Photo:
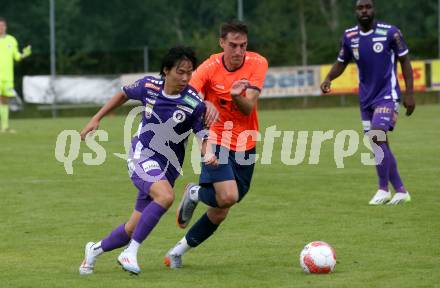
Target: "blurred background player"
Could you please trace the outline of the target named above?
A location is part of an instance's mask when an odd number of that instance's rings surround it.
[[[113,109],[123,104],[130,99],[141,101],[144,107],[144,111],[138,131],[132,142],[132,150],[128,158],[128,167],[132,182],[138,190],[138,194],[134,210],[128,222],[121,225],[114,229],[107,237],[96,243],[92,242],[87,243],[85,249],[85,258],[79,269],[81,275],[93,274],[96,258],[101,254],[129,244],[127,248],[120,254],[117,260],[124,270],[136,274],[140,272],[137,260],[137,252],[139,247],[154,228],[162,216],[172,204],[174,200],[173,186],[179,174],[184,159],[186,142],[191,130],[198,135],[202,141],[202,153],[206,165],[217,165],[217,160],[213,153],[208,152],[207,133],[204,129],[203,117],[205,110],[205,106],[194,88],[188,85],[192,73],[196,66],[195,52],[191,49],[184,47],[176,47],[169,50],[162,62],[161,79],[148,76],[122,88],[122,91],[114,95],[87,124],[81,133],[83,139],[90,132],[98,129],[100,120]],[[179,163],[170,163],[169,159],[177,159]],[[174,141],[176,134],[182,136],[179,140]],[[161,148],[161,143],[166,146]]]
[[[194,73],[190,84],[202,94],[208,108],[213,105],[215,109],[208,109],[206,117],[207,123],[210,127],[210,142],[215,143],[215,151],[220,163],[217,167],[209,167],[203,163],[199,185],[188,184],[177,211],[177,221],[180,228],[185,228],[189,223],[198,202],[204,202],[208,207],[207,212],[191,227],[187,233],[167,254],[164,263],[172,268],[178,268],[182,266],[182,255],[191,248],[197,247],[212,235],[228,215],[229,208],[242,199],[249,190],[254,168],[254,159],[256,140],[258,135],[257,102],[263,86],[268,66],[267,60],[259,54],[247,51],[248,37],[248,29],[246,23],[235,21],[222,24],[219,43],[224,52],[213,55],[198,67]]]
[[[401,65],[406,87],[403,102],[407,117],[411,115],[416,107],[413,95],[413,79],[411,63],[408,55],[409,51],[400,31],[397,27],[374,20],[374,8],[372,0],[358,0],[356,4],[356,14],[359,25],[346,30],[343,37],[339,54],[336,62],[321,85],[321,89],[325,94],[331,91],[331,81],[343,73],[348,64],[353,58],[356,63],[359,71],[359,95],[361,115],[364,131],[377,130],[387,132],[392,131],[395,126],[398,114],[401,93],[397,77],[397,59]],[[369,203],[370,205],[393,204],[398,204],[411,201],[410,195],[405,188],[398,172],[396,159],[391,151],[387,136],[383,141],[376,138],[372,139],[378,147],[375,152],[377,160],[382,149],[383,155],[383,160],[375,165],[379,179],[378,190]],[[391,199],[391,193],[388,188],[388,182],[391,182],[396,193]]]
[[[9,97],[15,97],[14,84],[14,60],[19,61],[31,55],[31,46],[26,46],[20,54],[17,41],[12,35],[7,34],[7,23],[4,18],[0,17],[0,121],[1,123],[0,132],[9,132],[14,133],[15,131],[9,128]]]

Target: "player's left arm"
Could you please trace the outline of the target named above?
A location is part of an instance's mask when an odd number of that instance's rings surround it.
[[[392,34],[391,46],[394,51],[398,56],[399,61],[401,66],[406,88],[404,95],[403,104],[406,109],[406,115],[409,116],[414,112],[415,106],[413,82],[413,73],[411,64],[409,56],[409,51],[406,43],[400,30],[396,28],[391,30]]]
[[[32,53],[31,46],[29,45],[24,48],[23,49],[22,53],[20,53],[18,48],[18,44],[15,38],[12,40],[14,41],[13,46],[13,54],[14,60],[18,62],[25,58],[29,57]]]
[[[235,82],[234,82],[232,86],[230,91],[232,99],[234,103],[237,107],[239,111],[246,115],[250,115],[252,112],[257,102],[258,98],[260,94],[260,90],[253,88],[248,80],[240,80]],[[246,91],[244,96],[242,96],[244,91]]]
[[[415,105],[413,84],[413,72],[410,60],[408,54],[405,55],[398,58],[401,65],[403,76],[405,83],[406,89],[404,95],[403,104],[406,109],[406,115],[409,116],[413,113],[415,109]]]
[[[252,75],[249,80],[241,80],[234,82],[231,88],[230,92],[233,103],[235,104],[240,112],[246,115],[250,115],[254,109],[256,105],[262,89],[264,85],[264,82],[268,68],[268,63],[265,58],[261,57],[258,62]]]

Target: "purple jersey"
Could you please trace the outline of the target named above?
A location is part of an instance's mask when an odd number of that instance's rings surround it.
[[[405,55],[409,52],[407,46],[399,29],[394,26],[382,23],[375,23],[374,28],[367,32],[362,32],[358,26],[346,30],[341,43],[341,48],[337,60],[346,64],[353,59],[357,63],[359,74],[359,97],[361,108],[371,107],[380,102],[389,101],[400,102],[400,95],[401,93],[397,77],[397,58]]]
[[[164,91],[164,80],[148,76],[122,88],[128,98],[141,101],[144,107],[144,111],[138,131],[132,141],[133,149],[133,153],[130,157],[141,160],[152,159],[156,161],[147,161],[143,167],[146,173],[150,170],[156,168],[166,171],[167,176],[172,184],[179,174],[184,160],[186,143],[191,130],[201,137],[205,137],[203,117],[206,108],[204,102],[199,98],[195,89],[188,85],[184,90],[177,95],[167,95]],[[161,167],[146,167],[152,163],[158,163]]]

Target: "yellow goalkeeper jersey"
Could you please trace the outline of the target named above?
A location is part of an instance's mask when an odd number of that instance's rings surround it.
[[[7,34],[3,37],[0,37],[0,81],[9,81],[14,82],[14,61],[20,61],[22,57],[18,49],[18,44],[14,36]]]

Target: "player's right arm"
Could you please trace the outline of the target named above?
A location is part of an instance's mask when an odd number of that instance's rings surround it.
[[[322,92],[325,93],[329,93],[331,90],[331,81],[335,79],[341,75],[345,70],[348,64],[349,63],[345,63],[338,61],[332,66],[332,68],[331,69],[322,83],[320,87]]]
[[[129,99],[123,91],[120,91],[115,94],[99,111],[95,114],[83,129],[80,134],[81,135],[81,139],[84,140],[87,134],[98,129],[101,119],[111,111],[116,108],[122,105]]]
[[[217,166],[218,164],[218,160],[216,156],[212,150],[212,145],[208,141],[208,137],[209,133],[208,130],[204,129],[204,123],[203,116],[206,111],[206,103],[204,102],[198,105],[191,116],[193,120],[192,123],[192,129],[195,135],[199,145],[201,152],[202,160],[206,165],[210,165]]]
[[[341,41],[341,46],[336,63],[333,65],[331,69],[322,83],[320,87],[322,92],[325,93],[329,93],[331,90],[331,81],[335,79],[341,75],[345,70],[352,57],[351,52],[346,43],[346,37],[345,34]]]
[[[219,112],[214,104],[204,98],[205,95],[203,93],[205,89],[205,85],[208,85],[210,79],[209,78],[211,74],[212,64],[211,57],[202,63],[194,72],[191,79],[190,84],[192,86],[197,90],[202,99],[203,99],[206,106],[206,110],[204,119],[206,127],[209,127],[219,119]]]
[[[148,77],[135,81],[133,84],[122,87],[122,91],[117,92],[91,119],[81,132],[81,139],[85,139],[86,135],[90,132],[98,129],[101,119],[114,109],[122,105],[130,99],[142,101],[142,98],[144,94],[144,84],[148,81]]]

